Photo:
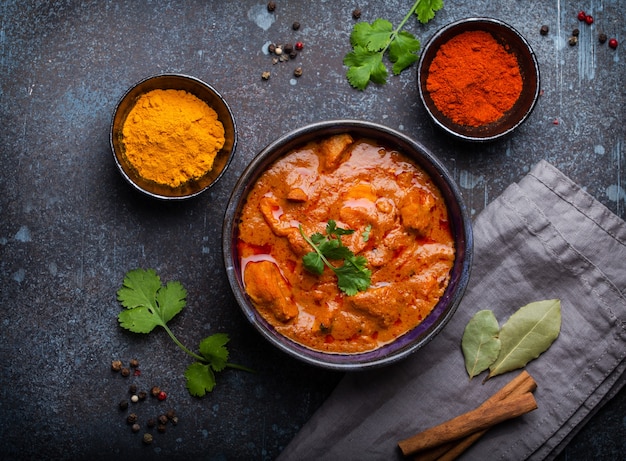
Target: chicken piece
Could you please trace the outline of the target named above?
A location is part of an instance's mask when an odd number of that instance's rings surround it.
[[[350,308],[367,314],[376,320],[381,327],[386,328],[393,324],[400,317],[400,306],[407,301],[404,298],[404,293],[398,293],[388,286],[377,288],[371,288],[364,292],[358,292],[355,296],[347,297],[345,302]]]
[[[301,188],[297,187],[295,187],[290,190],[287,195],[287,200],[294,202],[298,202],[302,203],[307,201],[309,197],[308,196]]]
[[[328,170],[335,170],[342,162],[346,148],[354,142],[353,138],[348,134],[340,134],[331,137],[325,140],[320,143],[320,152],[324,160],[324,167]]]
[[[405,226],[414,230],[420,236],[426,236],[430,231],[432,223],[431,213],[435,205],[435,200],[433,196],[425,191],[414,189],[405,196],[400,207],[400,212],[402,220]]]
[[[267,224],[275,235],[283,237],[289,234],[293,229],[290,223],[282,220],[281,219],[283,212],[282,208],[276,198],[268,195],[261,198],[260,203],[260,210]]]
[[[247,263],[245,270],[245,281],[246,291],[256,306],[258,310],[272,315],[278,320],[285,323],[297,317],[298,313],[298,308],[291,298],[291,293],[277,266],[272,261],[259,261],[261,262]]]

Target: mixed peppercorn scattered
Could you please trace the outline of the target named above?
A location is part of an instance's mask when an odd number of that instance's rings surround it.
[[[594,19],[592,15],[588,14],[584,11],[580,10],[577,15],[577,19],[581,22],[583,22],[588,25],[592,25],[594,23]],[[574,46],[578,43],[578,37],[580,32],[578,28],[574,28],[571,35],[568,40],[569,45]],[[606,43],[608,38],[604,32],[600,32],[598,35],[598,40],[600,44]],[[616,49],[618,45],[618,42],[616,38],[611,38],[608,42],[608,46],[612,49]],[[540,29],[540,34],[546,36],[549,31],[549,27],[546,25],[542,25]]]
[[[293,44],[288,42],[284,44],[278,43],[270,43],[267,48],[268,53],[272,56],[272,62],[274,65],[296,59],[299,51],[302,51],[304,47],[304,43],[302,41],[298,41]],[[267,5],[267,9],[270,13],[276,11],[276,2],[270,1]],[[293,73],[294,77],[300,77],[303,72],[302,67],[298,66]],[[291,29],[294,31],[300,30],[301,26],[300,22],[296,21],[292,23]],[[264,71],[261,75],[262,80],[269,80],[271,75],[270,71]]]
[[[148,395],[147,391],[139,390],[136,384],[131,384],[128,389],[130,396],[130,401],[126,398],[122,399],[118,404],[118,409],[122,412],[126,412],[130,407],[134,410],[126,415],[126,423],[131,427],[131,432],[136,433],[141,431],[142,427],[140,418],[134,404],[145,401]],[[156,428],[157,432],[162,433],[166,432],[167,425],[169,424],[174,426],[178,424],[178,417],[172,408],[166,412],[160,414],[156,417],[150,417],[145,422],[147,428],[152,429]],[[132,359],[129,363],[129,367],[124,367],[123,363],[119,360],[112,361],[110,369],[114,372],[118,372],[125,378],[130,376],[130,367],[135,370],[134,376],[139,376],[139,363],[136,359]],[[167,400],[167,393],[158,386],[154,386],[150,388],[150,395],[156,400],[161,402]],[[153,433],[145,432],[142,438],[143,444],[151,444],[154,439]]]

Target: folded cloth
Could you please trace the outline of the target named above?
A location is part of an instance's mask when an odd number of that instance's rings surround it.
[[[402,459],[397,442],[478,406],[520,372],[506,373],[483,382],[483,374],[469,381],[459,343],[466,324],[478,310],[491,309],[501,325],[519,308],[531,302],[557,298],[561,300],[562,322],[560,335],[548,350],[525,367],[538,384],[535,394],[537,410],[494,427],[462,455],[462,459],[473,460],[553,459],[583,424],[626,383],[626,224],[550,164],[542,161],[517,184],[511,185],[479,214],[474,223],[474,262],[469,286],[456,314],[434,340],[408,358],[389,367],[346,375],[332,394],[280,455],[279,460],[385,460]]]

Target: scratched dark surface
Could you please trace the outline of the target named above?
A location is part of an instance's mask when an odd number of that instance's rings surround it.
[[[355,118],[381,123],[410,135],[432,150],[454,174],[473,216],[542,158],[554,164],[620,217],[626,217],[625,109],[626,43],[624,3],[620,1],[495,1],[449,2],[428,26],[409,19],[406,28],[425,42],[437,28],[465,16],[487,15],[509,22],[529,40],[541,65],[543,95],[528,122],[508,139],[488,145],[468,145],[451,140],[432,126],[417,98],[415,68],[363,92],[350,89],[341,60],[349,48],[353,8],[360,5],[363,21],[383,16],[398,25],[412,1],[277,1],[275,14],[267,14],[264,1],[4,1],[0,2],[0,321],[0,459],[148,459],[269,460],[275,458],[328,395],[342,375],[306,366],[273,349],[246,323],[228,287],[221,257],[221,222],[229,194],[243,168],[263,146],[291,129],[324,119]],[[231,104],[239,129],[239,146],[228,172],[213,189],[192,201],[170,205],[147,200],[129,188],[115,169],[107,139],[114,105],[130,85],[148,75],[178,71],[212,83]],[[114,297],[126,271],[138,267],[154,267],[164,280],[180,280],[188,290],[188,306],[170,326],[190,348],[211,332],[229,332],[231,360],[259,370],[255,375],[230,370],[219,374],[216,389],[205,399],[190,398],[181,375],[189,361],[161,330],[146,337],[123,332],[115,321],[120,308]],[[626,396],[623,390],[591,419],[561,455],[561,460],[620,459],[626,451]],[[150,400],[134,408],[142,420],[173,407],[181,422],[156,438],[150,447],[141,446],[140,434],[132,434],[117,406],[133,381],[143,390],[158,384],[170,393],[165,403]],[[263,50],[266,42],[304,42],[305,46],[297,61],[273,65]],[[110,361],[138,358],[142,375],[125,379],[110,371]],[[596,42],[600,29],[622,42],[616,51]],[[596,17],[593,27],[579,24],[575,16],[581,6]],[[580,27],[579,45],[571,48],[566,42],[574,27]],[[304,74],[296,81],[291,72],[300,64]],[[548,36],[538,34],[542,23],[551,27]],[[298,33],[290,28],[295,20],[302,24]],[[272,72],[269,81],[261,80],[262,71]]]

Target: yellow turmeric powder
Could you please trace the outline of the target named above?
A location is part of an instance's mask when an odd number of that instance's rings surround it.
[[[212,169],[215,157],[225,143],[224,129],[214,109],[195,96],[183,90],[165,89],[156,89],[143,94],[137,101],[125,120],[122,132],[126,158],[144,179],[175,188],[191,180],[200,178]]]

